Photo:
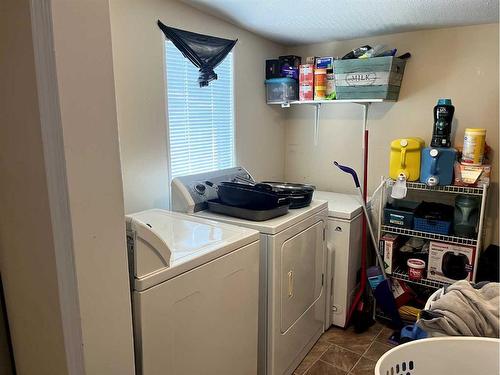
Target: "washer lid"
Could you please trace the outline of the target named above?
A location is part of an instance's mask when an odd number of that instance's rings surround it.
[[[150,279],[146,284],[141,283],[142,287],[150,286],[157,282],[162,281],[200,265],[255,241],[259,238],[257,232],[245,228],[241,228],[192,216],[159,209],[152,209],[126,216],[127,230],[135,232],[136,244],[134,259],[134,268],[135,278],[142,281]],[[161,273],[162,277],[156,277]]]
[[[329,217],[344,219],[348,220],[354,218],[362,212],[362,208],[359,199],[356,195],[344,194],[331,192],[321,191],[314,191],[314,199],[325,200],[328,202]]]

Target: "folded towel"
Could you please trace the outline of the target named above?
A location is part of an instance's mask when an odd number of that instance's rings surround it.
[[[469,336],[494,337],[499,337],[500,325],[500,283],[485,282],[474,285],[465,280],[461,280],[447,287],[439,296],[435,301],[431,302],[429,310],[422,310],[417,325],[429,333],[434,332],[452,336],[460,335]]]

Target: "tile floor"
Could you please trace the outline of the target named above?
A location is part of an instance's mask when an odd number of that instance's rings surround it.
[[[352,327],[346,330],[334,327],[325,332],[294,372],[295,375],[373,375],[376,361],[387,351],[394,347],[387,342],[393,331],[385,327],[379,323],[375,323],[369,330],[361,334],[357,334],[353,331]]]

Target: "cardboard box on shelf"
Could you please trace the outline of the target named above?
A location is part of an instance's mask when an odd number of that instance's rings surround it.
[[[334,58],[332,57],[317,57],[315,61],[315,69],[333,69],[333,64]]]
[[[311,64],[305,64],[300,66],[299,71],[299,100],[303,101],[306,100],[314,100],[314,66]]]
[[[313,85],[301,84],[299,86],[299,100],[301,101],[310,100],[314,100],[314,87]]]
[[[391,284],[391,288],[396,304],[398,308],[404,305],[410,301],[415,295],[415,294],[411,289],[403,280],[393,279]]]
[[[307,56],[305,60],[305,64],[310,64],[314,65],[316,60],[319,57],[313,56]]]
[[[397,249],[402,245],[403,236],[395,234],[385,233],[381,238],[379,244],[379,249],[383,254],[383,256],[385,271],[388,274],[392,274],[395,268],[396,264]]]
[[[314,83],[314,66],[311,64],[303,64],[305,65],[300,65],[299,70],[299,84],[304,85],[313,85]]]
[[[297,67],[284,67],[282,68],[281,69],[281,75],[282,77],[291,78],[297,80],[299,79],[299,68]]]
[[[427,278],[432,280],[449,283],[464,279],[468,280],[472,280],[472,273],[474,264],[475,252],[475,247],[452,244],[432,241],[431,240],[429,248],[429,258],[427,272]]]
[[[491,176],[491,164],[484,164],[480,166],[474,166],[461,163],[457,161],[454,166],[454,185],[459,186],[476,186],[489,185],[490,180]]]

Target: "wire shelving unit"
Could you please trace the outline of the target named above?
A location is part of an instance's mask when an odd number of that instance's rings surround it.
[[[419,285],[436,289],[449,285],[449,283],[441,282],[424,278],[418,281],[414,281],[409,279],[407,272],[399,267],[397,267],[392,273],[390,276],[396,279],[402,280],[406,282]]]
[[[431,193],[444,194],[464,194],[478,196],[481,200],[479,220],[477,227],[477,234],[475,238],[470,238],[453,235],[444,235],[436,233],[426,232],[389,225],[383,225],[383,209],[387,200],[389,190],[394,184],[394,180],[390,179],[385,179],[386,183],[383,191],[384,197],[380,200],[379,215],[379,227],[378,238],[381,238],[382,233],[387,233],[398,234],[411,237],[417,237],[430,240],[465,246],[473,246],[475,249],[474,253],[472,277],[471,280],[475,282],[479,257],[482,249],[482,243],[484,232],[484,222],[488,185],[475,187],[459,186],[439,186],[431,187],[419,182],[406,182],[407,189]],[[405,272],[401,269],[391,276],[402,280],[409,281]],[[440,283],[435,283],[436,287]],[[446,285],[441,282],[441,286]]]

